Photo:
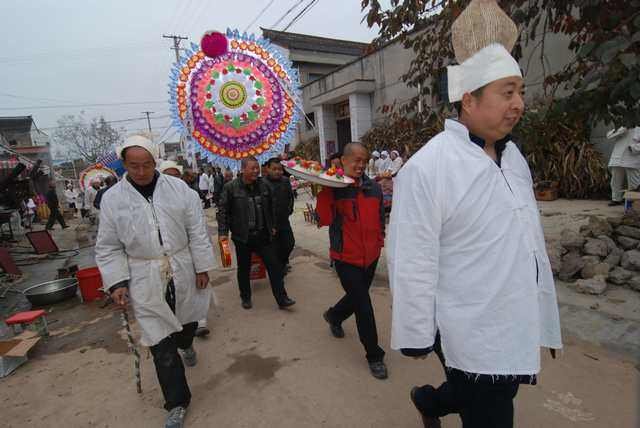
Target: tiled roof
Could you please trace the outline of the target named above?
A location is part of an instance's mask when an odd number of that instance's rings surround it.
[[[283,46],[288,49],[293,49],[322,52],[356,56],[360,56],[364,54],[369,44],[365,43],[321,37],[295,33],[285,32],[261,28],[264,37],[268,39],[273,43]]]

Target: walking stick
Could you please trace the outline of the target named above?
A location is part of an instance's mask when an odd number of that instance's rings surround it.
[[[122,326],[126,329],[128,345],[128,350],[133,353],[134,357],[134,367],[137,391],[140,395],[142,392],[141,382],[140,363],[140,356],[139,352],[135,346],[133,337],[129,321],[128,313],[126,308],[123,308],[121,314]]]

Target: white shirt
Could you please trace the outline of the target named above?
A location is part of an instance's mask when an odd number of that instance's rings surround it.
[[[391,164],[391,160],[387,157],[388,158],[384,159],[381,158],[375,161],[375,175],[379,175],[383,173],[388,170],[389,170]]]
[[[66,189],[64,192],[65,197],[67,204],[75,204],[78,195],[75,189]]]
[[[617,130],[608,138],[616,143],[615,144],[608,165],[609,167],[640,168],[640,127],[636,127],[628,131],[627,129],[621,128]]]
[[[86,209],[95,212],[96,210],[94,206],[93,207],[93,203],[96,197],[98,191],[94,188],[92,186],[88,186],[85,190],[84,195],[84,209]]]
[[[391,161],[391,165],[390,170],[392,174],[393,175],[397,174],[403,164],[403,159],[399,156],[398,156],[393,160]]]
[[[126,177],[104,194],[101,204],[100,221],[95,251],[96,262],[100,270],[105,289],[125,280],[129,280],[129,292],[135,316],[142,330],[141,343],[145,346],[153,346],[171,334],[182,330],[182,325],[206,318],[210,301],[210,288],[200,290],[196,288],[196,273],[207,272],[215,267],[213,248],[208,234],[204,215],[198,195],[180,179],[161,174],[158,179],[154,193],[153,204],[146,200],[131,184]],[[172,312],[165,300],[165,290],[162,279],[162,271],[166,256],[171,267],[176,293],[176,313]],[[158,237],[158,225],[162,238],[162,246]]]
[[[468,130],[459,122],[446,120],[445,131],[436,136],[404,165],[395,182],[387,248],[390,283],[393,297],[392,348],[425,348],[433,345],[436,330],[440,331],[447,366],[471,373],[501,375],[533,375],[540,370],[540,347],[562,348],[561,335],[554,281],[545,247],[545,242],[528,165],[515,145],[510,141],[503,152],[500,167],[476,144],[470,140]]]
[[[202,191],[208,191],[210,188],[210,180],[209,176],[205,173],[204,173],[200,175],[199,184],[199,189]]]

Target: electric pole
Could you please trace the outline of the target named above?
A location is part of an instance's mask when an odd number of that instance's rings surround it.
[[[174,50],[176,58],[176,62],[177,64],[180,60],[180,44],[182,40],[187,40],[188,38],[189,37],[174,35],[165,35],[163,34],[162,38],[172,39],[173,41],[173,47],[169,48]]]
[[[183,134],[180,137],[180,144],[181,150],[185,156],[188,160],[194,170],[197,168],[197,162],[195,156],[195,151],[191,150],[190,157],[187,148],[187,139],[191,137],[189,137]],[[176,64],[180,64],[180,44],[182,40],[187,40],[188,37],[176,35],[175,34],[169,35],[163,34],[163,38],[169,39],[173,39],[173,47],[169,48],[174,50],[176,60]],[[189,134],[192,129],[188,129]],[[190,119],[188,122],[190,123]]]
[[[155,113],[151,111],[143,111],[141,113],[146,115],[148,124],[148,128],[150,135],[151,138],[153,138],[152,135],[152,131],[150,119],[150,114],[151,114]]]

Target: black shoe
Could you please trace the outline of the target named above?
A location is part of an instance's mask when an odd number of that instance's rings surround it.
[[[210,333],[210,329],[207,327],[198,327],[195,332],[195,336],[201,338],[209,335]]]
[[[383,380],[383,379],[387,379],[388,375],[387,368],[384,362],[382,361],[377,361],[373,362],[369,362],[369,365],[370,371],[373,377]]]
[[[61,227],[63,228],[61,229],[66,229],[70,227],[71,226],[66,225]]]
[[[417,392],[419,391],[419,387],[416,386],[411,389],[410,396],[412,402],[420,414],[421,416],[424,428],[441,428],[441,424],[439,418],[430,417],[425,415],[420,409],[417,402]]]
[[[251,309],[252,308],[252,304],[251,300],[243,300],[242,303],[242,307],[247,310]]]
[[[625,203],[622,201],[612,201],[610,202],[609,202],[608,206],[617,206],[622,205]]]
[[[335,338],[344,338],[345,334],[345,333],[341,325],[333,323],[329,318],[329,314],[328,316],[329,311],[328,310],[323,313],[323,317],[325,321],[329,324],[331,333]]]
[[[285,309],[291,306],[295,305],[296,301],[288,297],[285,297],[284,299],[279,302],[278,303],[280,309]]]

